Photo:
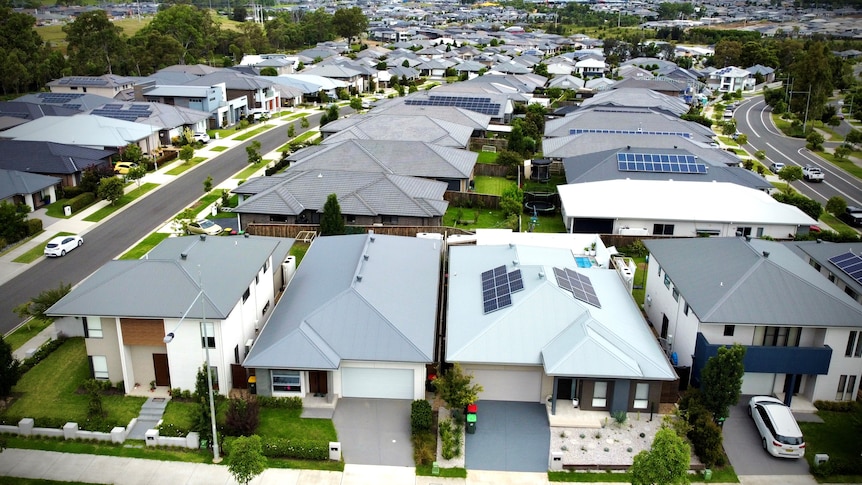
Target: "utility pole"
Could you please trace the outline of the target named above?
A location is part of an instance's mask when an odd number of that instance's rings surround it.
[[[803,130],[803,135],[805,135],[807,122],[810,103],[811,90],[811,86],[809,84],[808,92],[808,96],[806,104],[806,108],[804,117]]]

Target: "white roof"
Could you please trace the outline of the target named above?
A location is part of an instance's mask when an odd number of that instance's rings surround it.
[[[818,223],[796,207],[781,203],[762,191],[727,182],[696,182],[665,180],[639,180],[623,179],[563,185],[557,186],[566,217],[644,219],[648,220],[713,221],[723,221],[780,224],[807,226]]]
[[[27,141],[48,141],[70,145],[103,148],[109,147],[114,148],[137,142],[152,135],[154,130],[150,125],[85,114],[66,117],[62,116],[45,116],[2,132],[1,137]]]

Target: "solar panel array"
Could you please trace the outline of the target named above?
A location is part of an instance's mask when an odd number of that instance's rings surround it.
[[[103,86],[108,84],[107,80],[103,78],[95,77],[79,77],[69,77],[60,79],[58,83],[62,85],[92,86]]]
[[[848,251],[849,252],[833,257],[828,260],[835,265],[858,283],[862,284],[862,257],[853,253]]]
[[[53,104],[63,104],[75,99],[79,98],[84,95],[80,93],[39,93],[38,96],[39,99],[46,103]]]
[[[494,103],[490,98],[484,97],[429,95],[427,98],[423,97],[410,98],[405,100],[405,105],[416,106],[453,106],[488,115],[495,116],[499,115],[501,107],[500,103]]]
[[[705,174],[709,171],[707,165],[702,163],[698,163],[696,157],[691,155],[659,154],[623,153],[617,153],[618,167],[619,171],[642,172],[650,172],[700,174]]]
[[[685,138],[691,138],[691,134],[682,132],[651,131],[629,130],[603,129],[570,129],[570,135],[589,133],[616,134],[635,134],[654,135],[677,136]]]
[[[146,118],[151,115],[150,106],[146,104],[134,104],[129,107],[129,109],[123,109],[123,105],[119,104],[106,104],[100,108],[92,110],[91,114],[120,120],[133,122],[141,118]]]
[[[567,268],[560,268],[554,267],[553,269],[558,286],[572,293],[575,298],[601,309],[601,305],[594,288],[589,277]]]
[[[486,271],[481,274],[483,298],[483,313],[486,314],[501,309],[512,305],[511,293],[517,292],[523,290],[524,286],[521,271],[518,269],[508,273],[505,266],[500,266],[490,270]]]

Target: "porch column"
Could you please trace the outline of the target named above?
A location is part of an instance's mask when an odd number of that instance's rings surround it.
[[[784,400],[784,404],[790,407],[792,399],[793,393],[796,383],[796,374],[787,374],[787,378],[785,382],[785,386],[784,390],[785,394]]]
[[[553,382],[552,394],[551,397],[552,401],[551,414],[555,415],[557,396],[558,381],[559,377],[554,375]]]

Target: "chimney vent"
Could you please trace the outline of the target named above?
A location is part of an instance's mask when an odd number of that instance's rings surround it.
[[[763,251],[762,253],[765,258],[768,258],[770,254],[768,251]]]

